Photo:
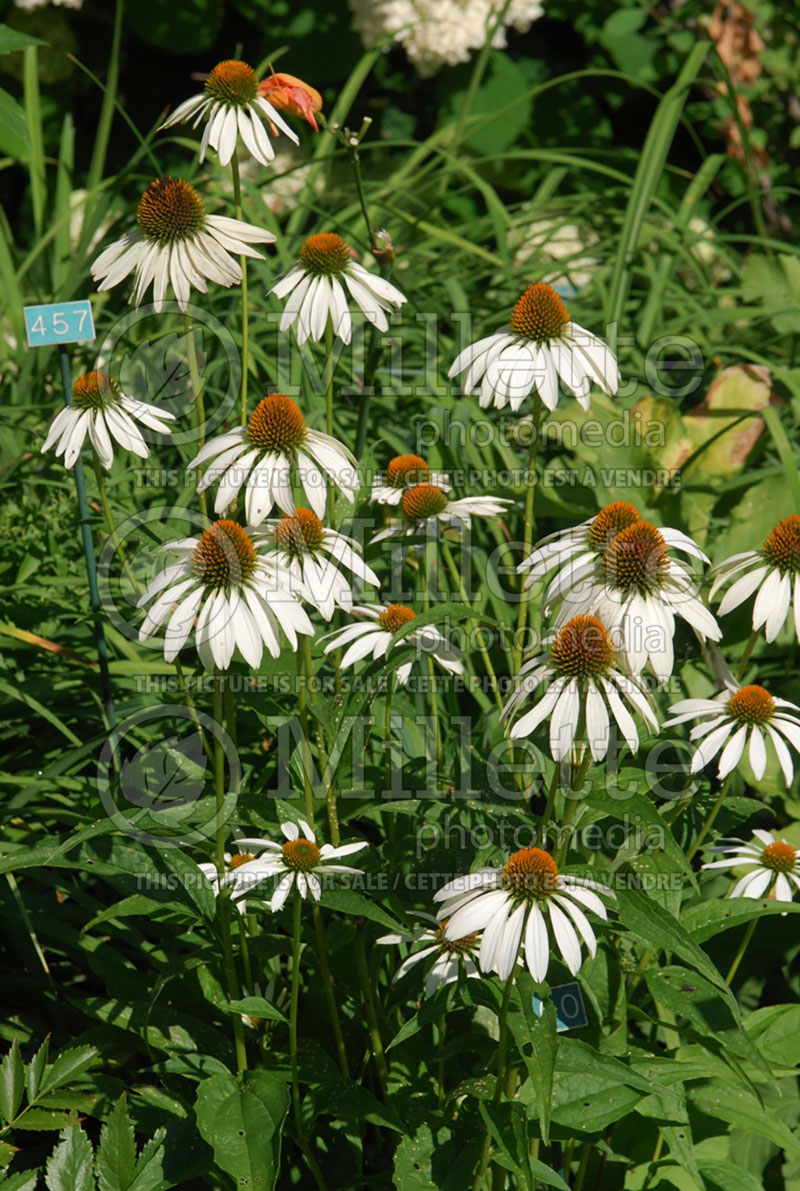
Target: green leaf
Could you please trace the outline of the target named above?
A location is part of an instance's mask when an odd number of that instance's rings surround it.
[[[726,1161],[699,1160],[698,1164],[701,1175],[720,1191],[763,1191],[763,1185],[762,1181],[742,1166],[735,1165]]]
[[[520,1184],[529,1189],[533,1188],[533,1180],[528,1153],[530,1145],[527,1135],[527,1122],[524,1107],[519,1104],[504,1103],[496,1104],[480,1101],[479,1108],[482,1118],[496,1145],[508,1159],[512,1170],[521,1180]]]
[[[710,899],[686,909],[681,916],[681,924],[695,943],[702,943],[724,931],[750,922],[754,918],[759,918],[768,915],[800,912],[800,903],[786,903],[763,899],[735,898],[737,899]]]
[[[213,1149],[215,1161],[220,1169],[251,1191],[272,1191],[279,1163],[281,1130],[289,1100],[287,1086],[266,1071],[250,1072],[241,1087],[232,1075],[216,1075],[200,1084],[197,1095],[196,1114],[199,1133]]]
[[[0,1181],[0,1188],[4,1191],[36,1191],[39,1179],[39,1172],[37,1168],[9,1176]]]
[[[135,1168],[135,1144],[133,1128],[127,1113],[126,1097],[124,1093],[117,1103],[108,1121],[102,1129],[96,1160],[96,1169],[99,1191],[127,1191],[133,1181]]]
[[[16,1038],[14,1038],[11,1048],[4,1057],[0,1070],[0,1114],[5,1122],[9,1123],[13,1121],[21,1104],[24,1087],[24,1067]]]
[[[759,1050],[766,1060],[776,1069],[797,1067],[800,1063],[800,1004],[786,1004],[765,1007],[750,1014],[743,1022],[743,1028],[750,1040],[757,1045]]]
[[[143,1148],[137,1160],[135,1170],[135,1176],[128,1191],[153,1191],[165,1185],[164,1166],[165,1152],[164,1139],[167,1131],[161,1127],[147,1142]]]
[[[609,793],[607,781],[601,786],[594,786],[587,800],[589,806],[620,819],[626,818],[655,828],[659,836],[664,842],[664,854],[674,862],[676,871],[682,871],[689,879],[693,887],[697,889],[696,877],[682,850],[674,838],[671,831],[648,795],[637,791],[626,790],[623,798],[615,798]]]
[[[48,1191],[93,1191],[95,1184],[93,1173],[93,1150],[90,1142],[80,1125],[77,1123],[63,1130],[59,1143],[48,1160],[46,1168],[45,1181]]]
[[[3,24],[0,28],[0,55],[23,50],[32,46],[47,44],[39,39]]]
[[[440,986],[431,997],[426,999],[414,1015],[406,1022],[392,1039],[386,1048],[387,1051],[416,1034],[427,1025],[441,1017],[448,1009],[450,998],[450,989],[446,986]]]
[[[556,1065],[552,1119],[557,1123],[582,1133],[600,1131],[627,1114],[643,1097],[657,1090],[658,1084],[640,1075],[620,1060],[597,1052],[590,1046],[575,1039],[562,1039]]]
[[[516,1043],[531,1075],[536,1095],[536,1103],[542,1138],[549,1145],[549,1130],[555,1069],[560,1040],[557,1033],[557,1014],[552,1000],[546,1000],[540,1018],[534,1011],[532,1001],[533,981],[521,975],[513,993],[521,1008],[521,1015],[514,1013],[509,1016],[509,1023]]]
[[[76,1119],[73,1113],[65,1111],[52,1111],[37,1107],[25,1109],[17,1121],[17,1127],[21,1129],[36,1131],[60,1130],[73,1124]]]
[[[62,1087],[70,1081],[88,1069],[99,1056],[98,1048],[91,1046],[81,1046],[61,1052],[51,1064],[45,1070],[38,1093],[40,1096],[46,1093]]]
[[[102,911],[92,918],[80,929],[83,934],[101,923],[130,916],[140,915],[151,916],[156,910],[163,910],[164,904],[157,901],[144,894],[137,893],[124,898]]]
[[[662,906],[657,905],[645,895],[637,891],[620,889],[618,893],[618,908],[620,920],[636,936],[656,951],[665,950],[679,956],[707,978],[713,986],[717,988],[738,1021],[738,1010],[735,1000],[714,965],[691,937],[684,926]]]
[[[47,1065],[49,1050],[49,1034],[44,1040],[27,1067],[27,1089],[29,1102],[33,1103],[37,1096]]]
[[[367,918],[394,932],[403,930],[402,926],[373,901],[354,891],[345,889],[328,889],[322,893],[321,904],[326,908],[350,915]]]
[[[705,1085],[687,1089],[687,1097],[696,1108],[715,1120],[723,1120],[735,1128],[751,1134],[756,1132],[795,1157],[800,1157],[800,1141],[775,1114],[764,1109],[758,1099],[750,1092],[720,1080],[714,1080]]]

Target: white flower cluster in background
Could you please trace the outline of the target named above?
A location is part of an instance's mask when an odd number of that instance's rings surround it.
[[[350,0],[356,26],[368,48],[372,48],[391,35],[402,46],[421,75],[430,77],[443,65],[455,65],[468,61],[472,53],[485,45],[487,35],[502,7],[498,0]],[[511,26],[519,32],[525,32],[533,22],[543,15],[543,6],[536,0],[510,0],[503,25],[494,36],[493,45],[502,49],[506,44],[506,28]]]
[[[17,8],[30,11],[44,7],[51,3],[55,6],[60,6],[73,9],[81,9],[83,5],[83,0],[14,0],[14,6]]]

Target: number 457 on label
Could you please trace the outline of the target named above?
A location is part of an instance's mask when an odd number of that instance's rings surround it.
[[[25,324],[28,346],[32,347],[90,341],[96,338],[91,307],[89,299],[24,307]]]

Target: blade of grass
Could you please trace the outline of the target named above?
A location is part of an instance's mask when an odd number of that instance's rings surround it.
[[[93,151],[87,178],[87,190],[91,192],[99,183],[103,176],[108,145],[116,101],[119,72],[119,59],[122,24],[123,0],[116,0],[114,23],[108,71],[104,91],[104,97],[99,118]]]
[[[776,409],[768,406],[759,412],[764,419],[769,429],[793,498],[796,512],[800,514],[800,475],[798,471],[798,464],[790,441]]]
[[[692,49],[675,83],[665,94],[660,102],[647,134],[623,221],[608,294],[606,321],[610,326],[607,333],[612,349],[615,345],[616,327],[622,317],[631,281],[632,266],[644,220],[654,198],[690,87],[694,82],[710,48],[708,41],[701,41]]]
[[[30,143],[30,153],[28,159],[32,207],[35,229],[38,237],[42,233],[46,200],[46,190],[41,111],[38,77],[38,52],[36,46],[24,50],[23,79],[24,107]]]
[[[74,163],[74,125],[71,114],[67,113],[64,118],[59,149],[55,198],[55,222],[53,276],[53,294],[58,295],[66,275],[69,264],[71,239],[70,234],[70,202],[72,190],[72,175]]]

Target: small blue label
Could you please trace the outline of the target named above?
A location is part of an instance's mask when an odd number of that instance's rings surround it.
[[[85,342],[95,340],[95,331],[91,307],[89,299],[24,307],[24,314],[28,346],[33,347],[74,342]]]
[[[580,987],[577,981],[551,988],[550,997],[556,1009],[557,1027],[558,1032],[584,1027],[588,1024],[588,1020]],[[543,1007],[540,999],[535,994],[532,998],[533,1009],[537,1016],[541,1016]]]

